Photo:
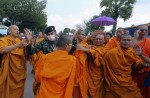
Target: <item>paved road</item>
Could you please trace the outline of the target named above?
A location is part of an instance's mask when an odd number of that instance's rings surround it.
[[[27,60],[27,77],[25,85],[24,98],[34,98],[34,95],[32,89],[32,85],[34,80],[33,75],[34,74],[31,74],[32,67]]]

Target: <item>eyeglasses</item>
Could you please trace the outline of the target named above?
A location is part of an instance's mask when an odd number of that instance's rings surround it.
[[[142,32],[146,31],[147,33],[148,29],[140,29],[141,33]]]

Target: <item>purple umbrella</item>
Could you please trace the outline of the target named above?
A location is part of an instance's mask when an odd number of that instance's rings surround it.
[[[116,22],[113,18],[104,16],[101,16],[97,18],[92,20],[91,23],[92,24],[96,26],[105,26],[114,25]]]

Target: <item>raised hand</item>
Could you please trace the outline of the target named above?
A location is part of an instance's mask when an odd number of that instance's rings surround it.
[[[143,50],[137,45],[134,45],[134,49],[136,54],[140,56],[141,55],[143,54]]]
[[[26,39],[22,39],[21,43],[20,41],[20,46],[27,46],[28,44]]]
[[[30,30],[26,28],[25,27],[24,32],[25,36],[29,44],[30,43],[32,42],[32,32],[30,32]]]

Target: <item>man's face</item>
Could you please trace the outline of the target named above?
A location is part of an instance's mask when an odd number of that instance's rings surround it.
[[[106,34],[106,38],[110,39],[111,38],[109,34]]]
[[[19,35],[19,29],[16,25],[12,25],[11,27],[10,25],[9,31],[10,35],[14,37],[18,37]]]
[[[43,36],[42,32],[38,32],[38,36],[39,38],[43,37]]]
[[[99,34],[95,37],[94,42],[96,46],[100,46],[103,45],[104,41],[105,43],[104,39],[104,35],[101,35]]]
[[[47,35],[48,40],[53,41],[56,39],[56,37],[55,39],[56,34],[53,30],[51,33],[50,31]]]
[[[131,45],[132,41],[132,37],[129,35],[125,35],[127,36],[122,37],[120,41],[121,48],[122,47],[126,49],[128,49]]]
[[[122,29],[118,29],[116,33],[116,35],[119,39],[121,35],[124,34],[123,30]]]
[[[148,27],[145,26],[141,26],[139,29],[140,33],[139,31],[139,37],[146,37],[148,34]]]
[[[83,41],[85,37],[86,36],[84,32],[82,32],[78,34],[77,37],[80,41]]]

